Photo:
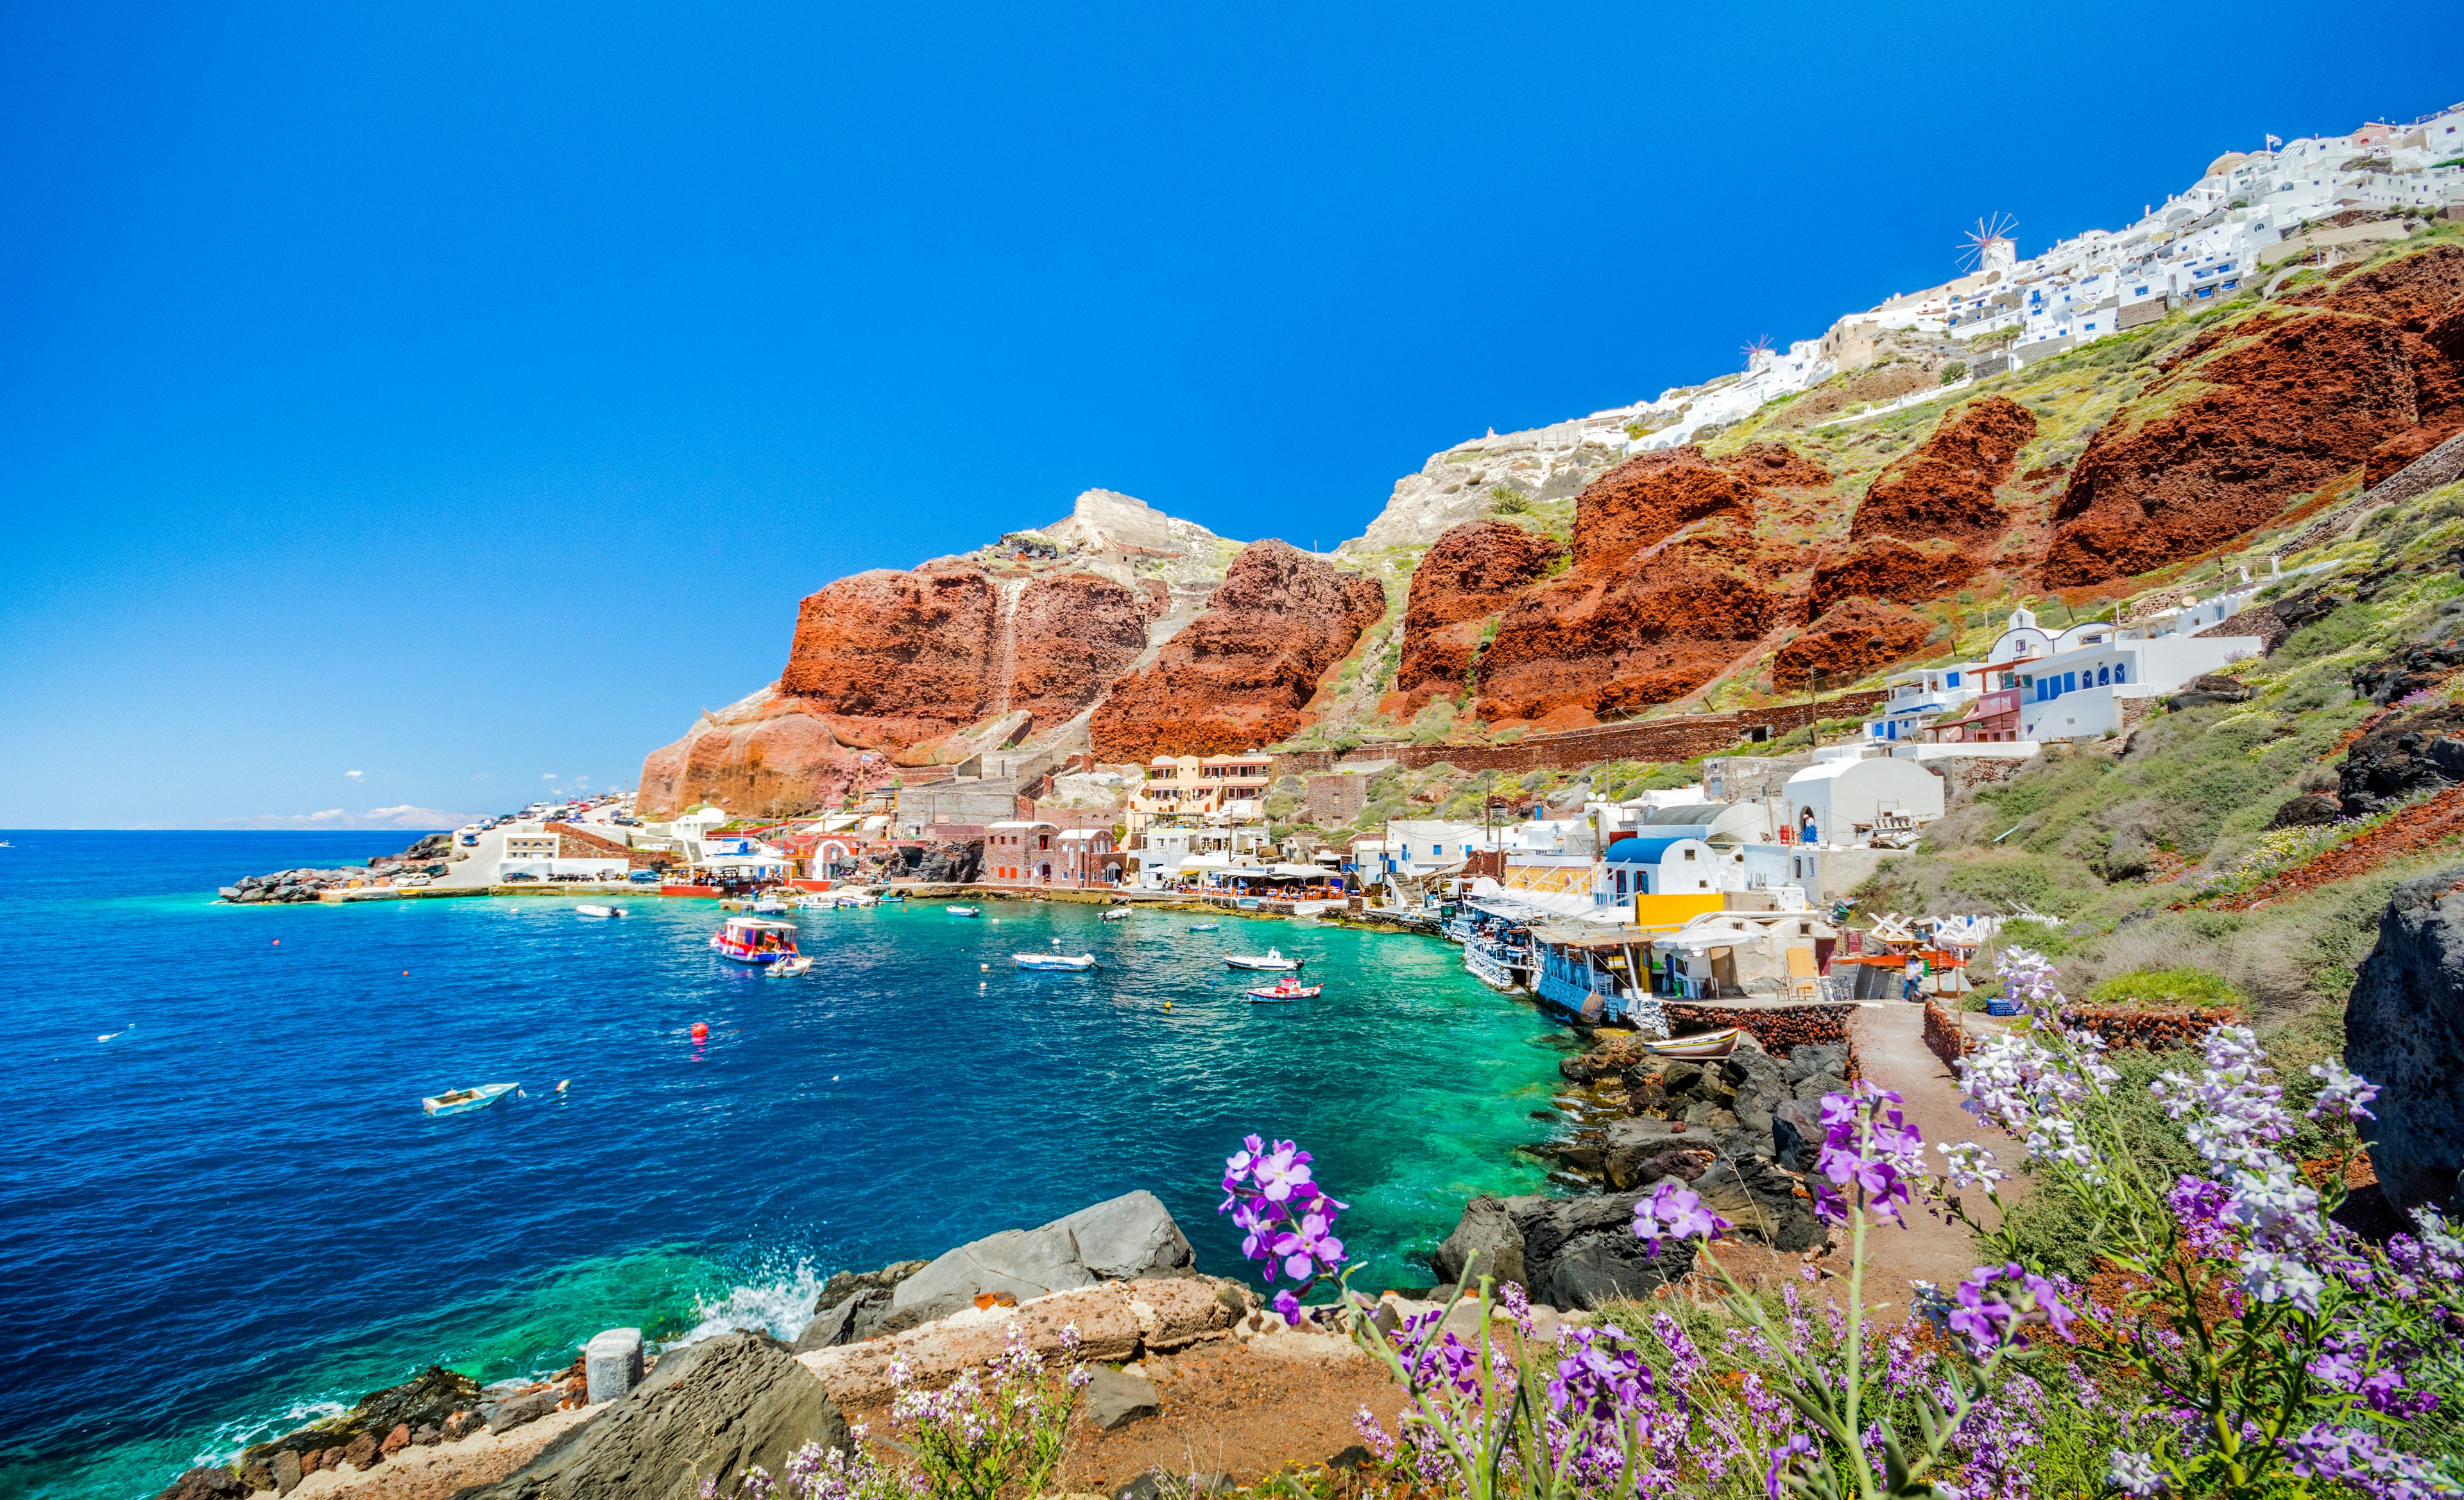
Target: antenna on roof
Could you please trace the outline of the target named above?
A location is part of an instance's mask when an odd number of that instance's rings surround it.
[[[1989,217],[1980,217],[1972,231],[1963,236],[1960,265],[1967,270],[1981,270],[1995,258],[1994,253],[1996,246],[2008,246],[2012,254],[2015,256],[2015,242],[2012,236],[2017,226],[2015,217],[1998,212]]]

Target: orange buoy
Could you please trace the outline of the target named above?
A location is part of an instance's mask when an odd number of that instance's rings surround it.
[[[703,1040],[707,1038],[709,1028],[705,1023],[695,1022],[691,1027],[691,1034],[697,1041]]]

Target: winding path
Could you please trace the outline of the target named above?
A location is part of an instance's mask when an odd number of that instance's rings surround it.
[[[1937,1142],[1974,1140],[1987,1147],[2013,1180],[2003,1184],[2006,1202],[2025,1184],[2017,1179],[2024,1153],[2023,1144],[1982,1123],[1960,1108],[1962,1098],[1950,1069],[1925,1046],[1923,1033],[1924,1006],[1893,1001],[1866,1004],[1852,1021],[1852,1033],[1865,1078],[1903,1096],[1905,1119],[1926,1139],[1928,1166],[1940,1168]],[[1947,1286],[1967,1276],[1981,1257],[1965,1227],[1919,1213],[1903,1230],[1881,1226],[1868,1233],[1868,1276],[1882,1295],[1897,1299],[1912,1280],[1923,1280]],[[1969,1212],[1991,1212],[1979,1196],[1970,1195]]]

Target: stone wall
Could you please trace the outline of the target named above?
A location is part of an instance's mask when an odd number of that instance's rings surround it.
[[[1850,1041],[1849,1020],[1859,1007],[1852,1004],[1815,1004],[1785,1005],[1726,1006],[1714,1004],[1662,1001],[1672,1035],[1681,1037],[1697,1032],[1734,1026],[1743,1028],[1774,1056],[1785,1056],[1796,1047],[1809,1044],[1845,1044]]]
[[[1966,1035],[1959,1015],[1946,1009],[1929,997],[1925,1003],[1924,1039],[1928,1048],[1947,1066],[1954,1066],[1969,1052],[1975,1049],[1976,1043]]]
[[[1349,753],[1353,757],[1390,760],[1414,769],[1442,763],[1466,771],[1521,772],[1543,768],[1572,769],[1607,761],[1629,760],[1661,762],[1690,760],[1732,747],[1759,729],[1775,738],[1804,727],[1817,716],[1826,719],[1865,713],[1884,698],[1881,689],[1837,695],[1814,707],[1801,703],[1775,704],[1754,709],[1677,716],[1524,737],[1511,742],[1482,745],[1378,745]]]
[[[2063,1011],[2064,1024],[2096,1034],[2110,1048],[2143,1048],[2152,1051],[2196,1047],[2214,1026],[2243,1023],[2241,1012],[2233,1008],[2074,1005]]]

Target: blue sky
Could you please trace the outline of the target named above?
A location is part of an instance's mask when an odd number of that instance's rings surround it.
[[[800,596],[847,571],[914,562],[1057,517],[1084,487],[1118,488],[1228,535],[1332,545],[1373,518],[1397,477],[1462,437],[1565,418],[1732,369],[1746,342],[1813,337],[1838,315],[1952,274],[1959,232],[1982,213],[2014,213],[2021,248],[2134,216],[2230,147],[2431,111],[2464,95],[2464,11],[2399,0],[2355,24],[2307,6],[1992,8],[1768,6],[1670,22],[1661,8],[627,7],[18,6],[0,13],[0,827],[167,825],[404,805],[492,811],[580,779],[629,785],[644,751],[778,673]]]

